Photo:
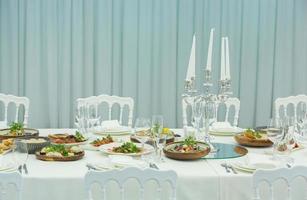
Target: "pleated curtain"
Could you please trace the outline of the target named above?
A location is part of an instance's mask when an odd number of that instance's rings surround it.
[[[241,107],[239,125],[243,127],[252,127],[258,125],[265,125],[272,112],[273,101],[278,97],[307,93],[307,1],[303,0],[96,0],[0,0],[0,93],[6,93],[29,97],[31,101],[30,110],[30,127],[73,127],[75,103],[76,98],[102,94],[106,94],[133,97],[135,101],[135,117],[141,116],[150,118],[152,114],[163,114],[166,127],[182,127],[182,119],[181,98],[186,71],[188,63],[193,34],[196,33],[196,56],[197,88],[202,91],[203,72],[206,62],[210,28],[215,28],[213,56],[213,92],[217,92],[217,83],[220,72],[220,46],[222,36],[229,36],[231,75],[232,79],[233,95],[241,99]]]

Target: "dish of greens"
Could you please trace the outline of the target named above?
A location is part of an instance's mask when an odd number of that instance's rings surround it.
[[[100,146],[99,150],[104,153],[109,154],[115,154],[126,155],[137,156],[150,153],[153,152],[154,148],[151,145],[145,144],[143,149],[141,144],[139,143],[134,143],[130,142],[120,143],[112,142],[114,143],[111,143]]]
[[[80,132],[76,131],[74,135],[66,134],[68,133],[60,134],[51,134],[48,136],[53,144],[62,144],[71,146],[74,145],[78,145],[82,144],[87,141],[87,137],[86,139]]]
[[[77,146],[72,146],[68,147],[63,145],[49,145],[40,150],[41,151],[36,152],[36,155],[37,159],[48,161],[71,161],[81,159],[84,155],[84,150]]]

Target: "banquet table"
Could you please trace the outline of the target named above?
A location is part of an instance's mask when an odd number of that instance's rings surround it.
[[[244,200],[251,199],[252,195],[252,174],[248,173],[240,172],[238,174],[228,173],[219,165],[224,162],[230,162],[235,159],[220,159],[222,160],[207,159],[202,159],[195,161],[178,161],[165,158],[165,162],[157,164],[161,170],[173,170],[178,174],[177,195],[177,200],[196,200],[200,199],[213,200]],[[22,195],[25,200],[65,200],[69,199],[78,200],[85,199],[84,184],[84,177],[87,171],[86,163],[98,161],[106,157],[100,152],[86,150],[85,156],[82,160],[71,162],[49,162],[37,160],[34,155],[30,155],[27,162],[29,172],[28,176],[23,173],[23,186]],[[304,149],[291,154],[297,164],[307,165],[307,151]],[[74,133],[74,129],[40,129],[40,136],[46,136],[51,133]],[[214,142],[219,142],[236,144],[232,137],[228,137],[214,136]],[[271,149],[248,148],[249,152],[262,153]],[[286,196],[282,193],[286,190],[281,186],[277,195],[281,196],[277,199],[282,199]],[[303,199],[303,194],[296,192],[294,199]],[[173,129],[175,133],[182,134],[182,129]],[[298,184],[294,189],[307,186],[298,182]],[[236,159],[245,159],[242,157]]]

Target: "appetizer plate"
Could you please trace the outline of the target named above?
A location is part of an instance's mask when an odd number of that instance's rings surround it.
[[[92,145],[91,143],[90,145],[90,141],[89,143],[82,145],[82,148],[86,150],[97,151],[99,151],[101,146],[107,145],[108,144],[103,144],[99,146],[97,146],[97,147]],[[111,143],[107,143],[110,144],[111,144]],[[115,142],[111,142],[113,143]]]
[[[152,153],[154,150],[153,146],[146,144],[144,144],[144,148],[141,152],[135,153],[118,153],[113,151],[114,146],[115,147],[118,147],[122,145],[122,143],[114,142],[112,143],[106,144],[99,147],[99,151],[100,151],[106,154],[113,155],[120,155],[135,156],[139,156],[147,154]],[[135,145],[139,148],[141,148],[143,146],[139,143],[135,143]]]
[[[0,129],[0,140],[12,138],[21,138],[29,136],[37,136],[39,135],[39,131],[37,129],[25,128],[24,129],[24,135],[16,136],[10,135],[10,129]]]
[[[234,138],[237,142],[239,144],[244,146],[255,147],[269,147],[273,145],[273,142],[266,138],[260,139],[254,139],[246,137],[243,133],[241,133],[236,135],[235,134]]]
[[[63,145],[68,147],[73,146],[83,145],[87,144],[88,140],[88,137],[86,140],[82,142],[72,143],[57,143],[51,142],[52,145]]]
[[[81,153],[76,154],[72,156],[59,157],[55,156],[48,156],[40,154],[40,152],[36,152],[36,158],[43,161],[74,161],[79,160],[83,158],[85,154],[83,150]]]
[[[278,167],[278,164],[271,162],[259,162],[252,164],[247,164],[243,162],[235,162],[231,164],[233,165],[232,166],[237,169],[243,171],[247,172],[252,173],[257,170],[260,169],[268,170],[270,169],[274,169]]]
[[[201,142],[197,142],[197,146],[201,147],[201,149],[200,151],[188,152],[179,152],[174,150],[174,149],[177,145],[183,143],[181,142],[173,142],[175,143],[168,144],[168,145],[164,147],[163,151],[166,157],[167,157],[178,160],[194,160],[199,159],[205,156],[210,152],[210,148],[208,144]]]
[[[35,152],[40,150],[44,147],[50,145],[50,139],[47,137],[29,137],[22,139],[18,139],[17,146],[17,148],[26,149],[27,149],[29,154],[35,154]]]

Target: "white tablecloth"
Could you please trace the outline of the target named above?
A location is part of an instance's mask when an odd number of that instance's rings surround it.
[[[178,181],[177,196],[179,200],[198,200],[202,199],[211,200],[244,200],[251,199],[252,189],[252,175],[247,173],[232,174],[225,172],[225,169],[220,166],[221,163],[230,160],[206,160],[204,159],[196,161],[178,161],[165,158],[166,162],[159,164],[159,169],[171,169],[176,171],[178,175]],[[23,174],[24,182],[23,197],[27,200],[69,200],[67,199],[79,200],[84,199],[84,191],[83,186],[84,176],[87,172],[86,163],[93,161],[99,161],[105,157],[101,152],[87,151],[85,157],[81,160],[73,162],[46,162],[35,159],[34,155],[30,156],[27,163],[29,172],[28,176]],[[307,154],[306,150],[302,150],[293,153],[296,163],[303,164],[307,164]],[[45,136],[51,133],[64,132],[73,133],[73,130],[57,129],[53,130],[49,129],[40,129],[40,135]],[[232,137],[215,137],[215,142],[235,143]],[[262,153],[265,150],[259,149],[249,148],[249,151]],[[175,132],[180,132],[180,130],[175,130]],[[301,198],[297,196],[298,200]]]

